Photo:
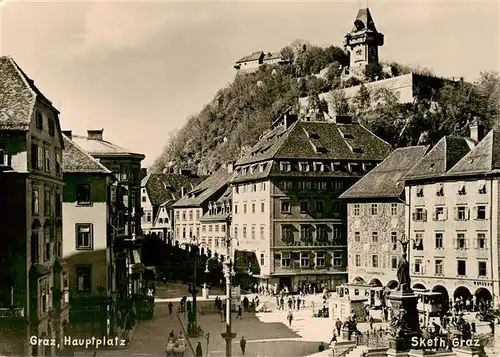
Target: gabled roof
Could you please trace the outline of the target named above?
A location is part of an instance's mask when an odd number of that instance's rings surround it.
[[[231,214],[230,210],[224,210],[221,212],[217,213],[212,213],[208,211],[202,216],[200,220],[201,222],[206,221],[225,221]],[[232,196],[232,187],[228,186],[226,190],[216,202],[217,205],[222,206],[222,205],[227,203],[231,204]]]
[[[272,53],[268,53],[264,56],[263,61],[277,59],[284,59],[284,58],[281,52],[276,52]]]
[[[144,159],[145,155],[144,154],[136,153],[107,141],[93,138],[92,139],[85,136],[76,135],[72,135],[72,140],[76,143],[88,153],[94,156],[99,156],[101,155],[105,156],[109,155],[120,156],[134,156]]]
[[[491,130],[477,145],[477,146],[466,155],[454,166],[448,171],[448,175],[469,175],[490,173],[500,169],[500,131]]]
[[[474,145],[473,141],[467,138],[449,136],[445,136],[414,166],[406,176],[405,180],[432,178],[443,176],[460,160],[469,152]]]
[[[111,174],[113,173],[87,153],[75,143],[62,133],[64,144],[64,149],[62,153],[62,165],[63,173],[86,173],[107,174]]]
[[[258,52],[254,52],[251,54],[242,58],[235,63],[240,63],[252,61],[260,60],[264,55],[263,51],[256,51]]]
[[[33,80],[29,78],[11,57],[7,56],[0,56],[0,130],[26,131],[29,130],[37,97],[45,102],[53,108],[56,113],[60,113],[53,106],[51,102],[47,99],[35,85]]]
[[[340,198],[344,199],[365,198],[397,198],[401,196],[404,191],[404,177],[412,168],[425,154],[428,150],[430,146],[410,146],[412,147],[399,148],[394,151],[381,163],[373,169],[342,194]]]
[[[178,200],[173,206],[174,208],[198,206],[208,202],[211,199],[215,199],[213,196],[218,192],[228,185],[233,174],[228,169],[223,167],[207,178],[199,184],[192,190],[183,197]]]
[[[388,143],[379,138],[359,123],[341,124],[330,122],[313,122],[297,121],[288,128],[284,126],[278,126],[259,140],[249,153],[238,161],[237,166],[274,159],[318,159],[360,161],[380,161],[384,159],[391,153],[392,149]]]
[[[361,21],[364,25],[364,29],[362,30],[370,30],[374,32],[377,32],[373,19],[370,12],[368,8],[363,8],[365,9],[359,9],[357,16],[355,21]],[[357,32],[357,29],[355,25],[354,25],[352,29],[352,32]]]
[[[157,206],[163,205],[169,201],[177,201],[180,197],[182,188],[184,188],[187,192],[202,181],[201,177],[195,175],[189,176],[173,173],[150,173],[141,181],[141,187],[145,188],[152,205]]]

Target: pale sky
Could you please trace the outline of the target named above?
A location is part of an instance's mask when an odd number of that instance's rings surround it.
[[[61,112],[62,130],[72,130],[76,134],[86,134],[87,129],[104,129],[104,138],[128,149],[146,154],[145,166],[151,165],[167,143],[169,133],[181,127],[189,115],[195,114],[212,99],[217,91],[233,80],[235,74],[234,61],[256,50],[277,51],[297,38],[322,46],[342,45],[344,35],[351,30],[360,2],[355,0],[340,2],[221,2],[186,2],[46,1],[0,0],[0,55],[11,55]],[[385,44],[380,51],[381,59],[431,68],[437,75],[445,77],[463,77],[474,81],[481,70],[499,70],[500,38],[499,1],[471,1],[369,1],[369,7],[378,30],[385,34]]]

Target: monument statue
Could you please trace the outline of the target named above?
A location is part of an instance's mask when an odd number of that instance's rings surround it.
[[[411,290],[410,285],[411,281],[410,276],[410,270],[409,263],[406,258],[407,256],[407,248],[408,242],[401,242],[403,249],[403,253],[398,263],[397,275],[398,281],[398,290],[403,291],[407,291]]]

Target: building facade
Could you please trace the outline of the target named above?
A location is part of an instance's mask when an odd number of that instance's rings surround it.
[[[313,283],[319,288],[331,289],[346,281],[347,247],[345,206],[339,199],[339,195],[388,155],[392,151],[389,145],[375,136],[350,117],[337,117],[334,122],[300,122],[295,115],[286,114],[282,120],[252,148],[248,154],[237,162],[232,182],[233,191],[232,234],[238,239],[240,249],[255,252],[260,268],[261,283],[286,286],[294,291]]]
[[[60,339],[67,334],[68,319],[68,274],[62,260],[62,205],[63,189],[62,152],[64,145],[59,122],[59,112],[39,90],[34,83],[10,57],[0,57],[0,108],[0,161],[0,211],[0,226],[4,228],[2,234],[0,301],[0,355],[53,355],[59,352],[57,346],[38,346],[29,343],[29,337],[36,336],[41,338]]]
[[[112,196],[111,191],[116,190],[114,174],[79,147],[67,137],[63,135],[65,146],[63,153],[64,190],[63,201],[64,224],[63,229],[63,258],[70,271],[69,279],[70,303],[72,307],[70,315],[70,328],[72,337],[113,336],[114,324],[112,319],[114,308],[113,294],[116,290],[115,272],[113,263],[112,244],[113,231],[111,227],[112,215],[116,213],[116,194]]]
[[[495,153],[500,135],[498,131],[492,131],[483,139],[483,128],[475,123],[471,128],[471,139],[445,137],[407,174],[405,187],[409,208],[406,218],[408,234],[412,241],[410,245],[410,258],[413,287],[442,293],[447,299],[472,298],[477,305],[481,301],[491,301],[497,305],[500,292],[499,281],[498,214],[499,198],[498,171],[500,164]]]
[[[385,287],[392,289],[397,288],[397,267],[401,252],[400,240],[404,238],[406,225],[405,218],[405,202],[404,177],[419,160],[424,156],[428,149],[425,145],[395,149],[386,159],[357,182],[339,197],[347,202],[347,218],[348,270],[349,286],[354,290],[352,295],[356,295],[356,290],[364,296],[359,285],[363,285],[368,289],[372,287]]]
[[[281,52],[276,52],[272,53],[270,52],[266,54],[262,51],[258,51],[253,53],[242,58],[235,63],[234,68],[238,70],[239,73],[250,73],[254,72],[258,70],[260,66],[265,65],[279,65],[289,63],[283,56]]]

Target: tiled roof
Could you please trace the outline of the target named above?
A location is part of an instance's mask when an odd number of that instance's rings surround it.
[[[222,212],[216,213],[210,213],[210,211],[208,211],[202,216],[200,220],[201,222],[206,221],[225,221],[231,214],[230,210],[222,210]],[[217,198],[216,204],[220,206],[221,206],[226,203],[229,203],[229,207],[231,207],[232,193],[232,189],[229,185],[226,190],[218,200]]]
[[[174,208],[185,207],[199,206],[205,203],[213,197],[218,192],[225,188],[229,183],[233,173],[229,172],[227,168],[221,168],[203,181],[187,194],[176,202],[173,206]]]
[[[408,172],[425,154],[429,148],[428,146],[413,146],[411,147],[399,148],[394,151],[381,163],[364,176],[339,197],[344,199],[363,198],[400,197],[404,190],[404,177]]]
[[[235,63],[239,63],[252,61],[259,60],[260,60],[264,54],[263,51],[258,51],[242,58]]]
[[[79,146],[92,155],[132,155],[144,158],[145,156],[139,153],[135,153],[129,150],[104,140],[92,139],[85,136],[72,135],[72,140],[78,144]]]
[[[370,12],[368,8],[363,8],[365,9],[359,9],[356,19],[357,20],[361,20],[365,26],[365,29],[371,30],[372,31],[377,32],[373,19]],[[356,32],[357,31],[356,26],[353,26],[352,31],[352,32]]]
[[[151,173],[144,178],[141,183],[141,187],[145,187],[149,198],[153,206],[158,206],[164,204],[168,201],[171,200],[175,201],[179,199],[181,195],[181,189],[185,187],[186,193],[203,180],[198,176],[189,176],[173,173]]]
[[[64,142],[64,149],[62,153],[62,167],[64,173],[90,173],[111,174],[111,171],[106,168],[95,159],[87,153],[75,143],[66,136],[62,134]]]
[[[448,175],[463,175],[484,174],[492,172],[500,169],[500,131],[491,130],[477,145],[477,146],[466,155],[454,166],[448,171]]]
[[[284,59],[282,53],[280,52],[277,52],[273,53],[269,53],[265,55],[263,59],[264,61],[267,60],[280,59]]]
[[[329,122],[312,122],[298,121],[287,129],[283,126],[279,126],[266,135],[251,149],[250,153],[237,162],[237,166],[279,158],[284,159],[290,158],[311,159],[346,160],[351,161],[383,160],[390,154],[392,150],[389,144],[376,136],[363,126],[357,123],[345,124],[340,124]]]
[[[473,148],[474,144],[471,139],[460,137],[445,136],[414,166],[406,176],[405,180],[419,179],[439,177],[444,175]]]
[[[0,130],[18,130],[25,131],[29,129],[37,96],[52,106],[52,104],[40,91],[35,85],[33,80],[28,77],[10,56],[0,56]]]

